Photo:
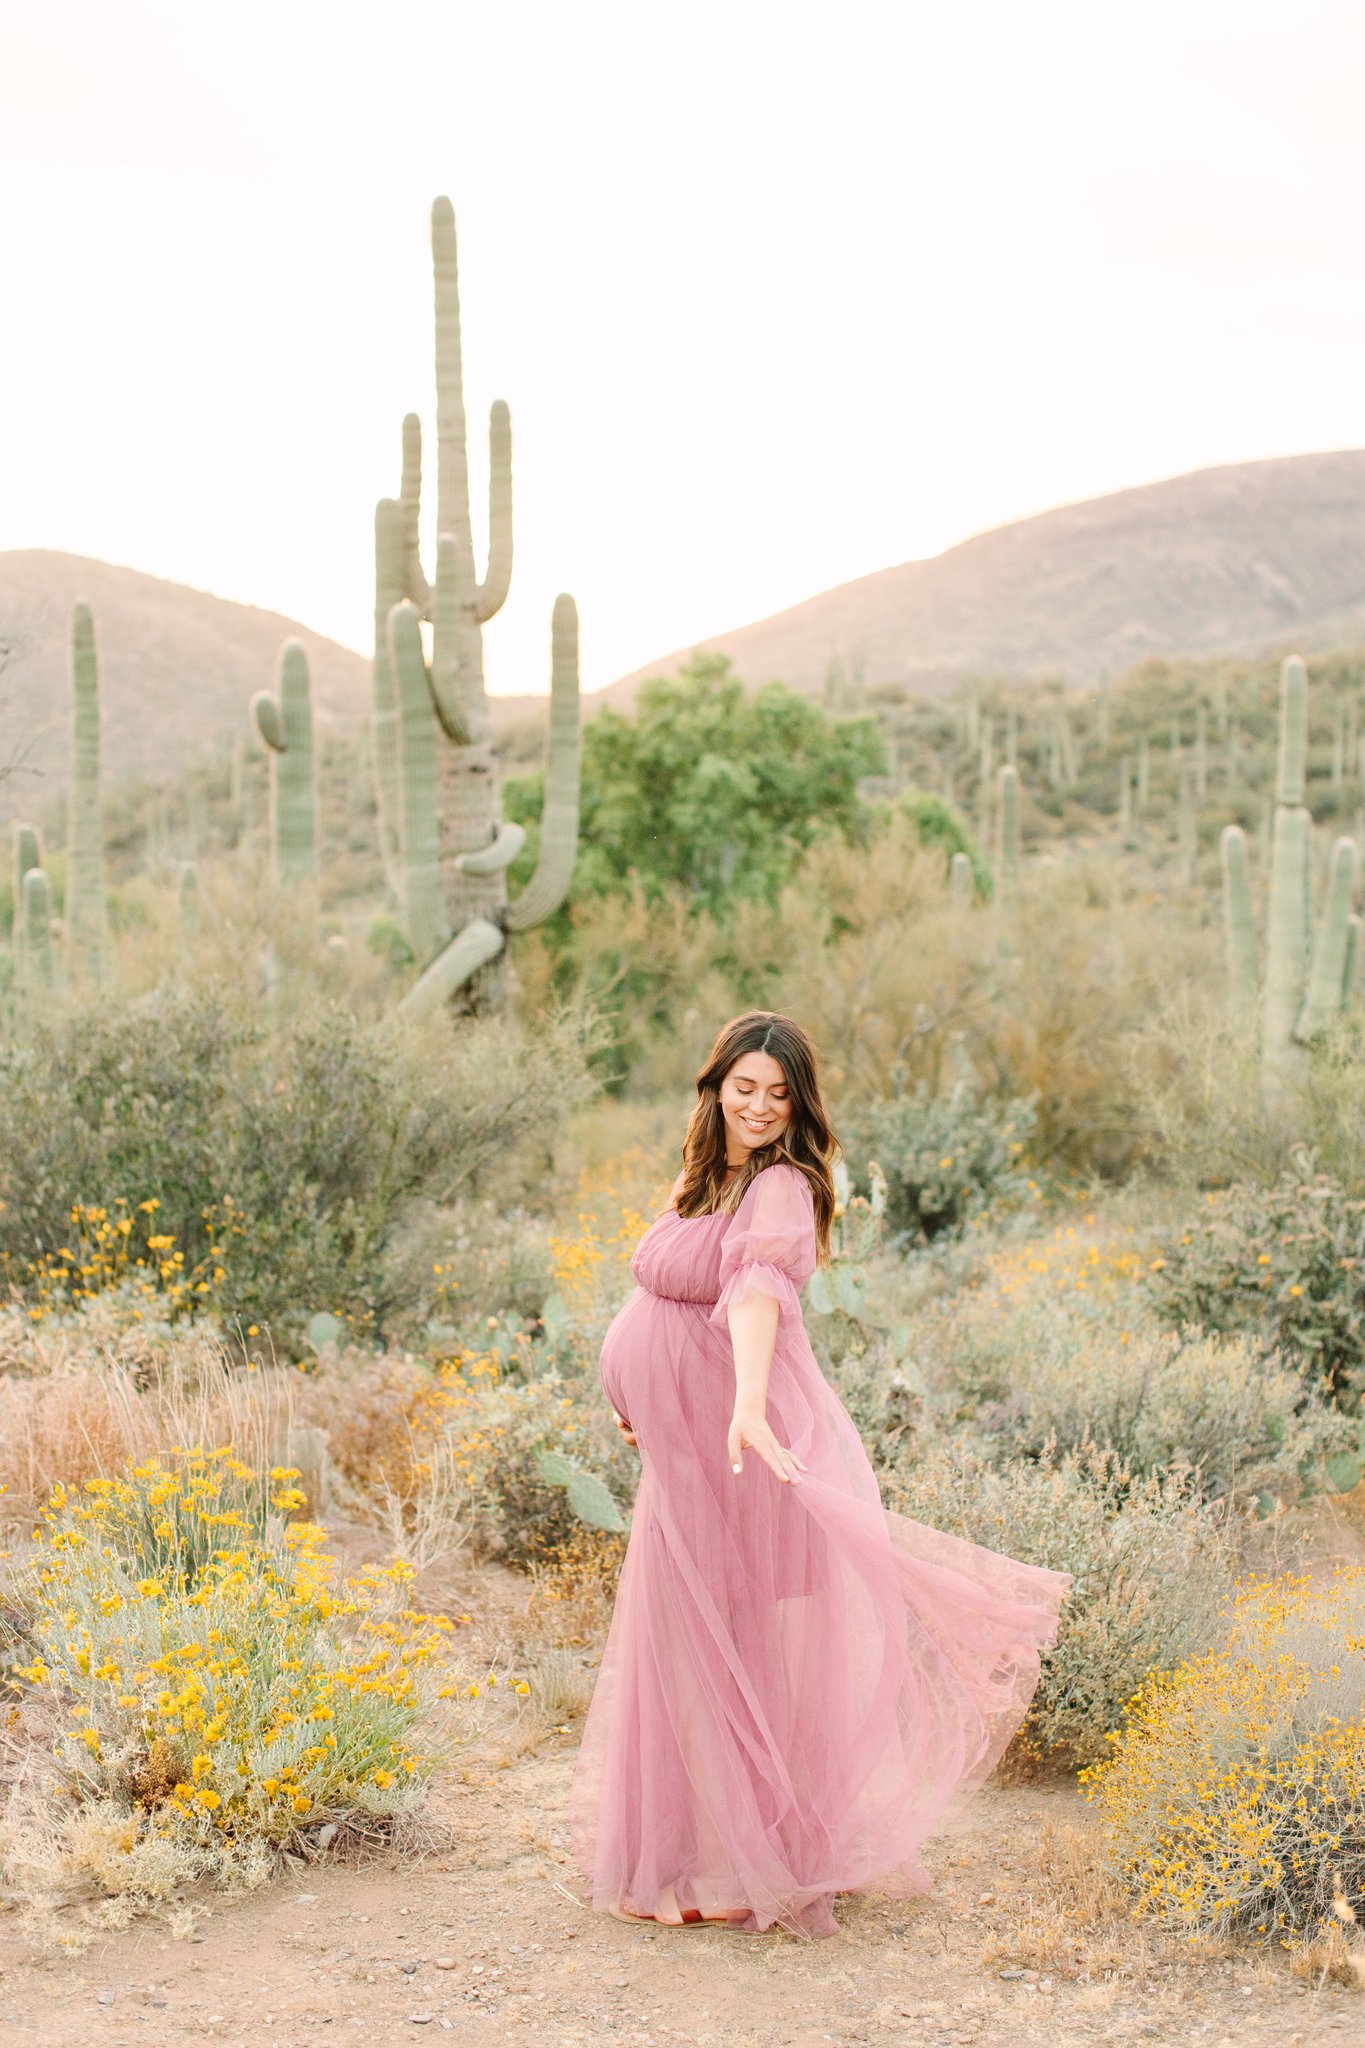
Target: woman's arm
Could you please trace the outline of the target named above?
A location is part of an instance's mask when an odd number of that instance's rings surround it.
[[[743,1452],[746,1447],[756,1451],[783,1482],[798,1480],[806,1468],[794,1453],[779,1444],[766,1418],[767,1387],[779,1323],[780,1305],[774,1294],[753,1292],[728,1306],[727,1320],[733,1347],[736,1390],[735,1405],[727,1440],[727,1454],[736,1475],[743,1470]]]

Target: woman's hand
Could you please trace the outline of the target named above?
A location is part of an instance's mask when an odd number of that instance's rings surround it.
[[[793,1452],[779,1444],[763,1412],[737,1403],[727,1438],[727,1453],[734,1472],[739,1473],[743,1468],[743,1451],[747,1448],[754,1450],[784,1483],[799,1482],[807,1468]]]
[[[620,1430],[625,1441],[632,1446],[638,1448],[637,1438],[631,1429],[629,1422],[613,1409],[613,1419],[616,1425]]]

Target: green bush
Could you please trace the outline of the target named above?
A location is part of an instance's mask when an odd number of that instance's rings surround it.
[[[1027,1201],[1031,1188],[1025,1153],[1036,1123],[1031,1102],[980,1100],[968,1083],[958,1082],[946,1096],[935,1095],[924,1082],[909,1089],[899,1076],[893,1095],[852,1108],[843,1117],[843,1140],[854,1178],[866,1187],[871,1166],[880,1166],[887,1188],[887,1222],[914,1241],[928,1241],[957,1230],[987,1209]]]
[[[1076,1581],[1063,1607],[1057,1644],[1044,1657],[1043,1675],[1025,1729],[1037,1750],[1080,1765],[1101,1756],[1125,1706],[1149,1672],[1207,1648],[1234,1579],[1234,1548],[1225,1509],[1200,1499],[1193,1475],[1175,1470],[1143,1477],[1114,1452],[1088,1443],[1066,1451],[1045,1445],[1039,1458],[994,1465],[979,1449],[961,1439],[939,1439],[883,1476],[887,1506],[1027,1563],[1070,1572]]]
[[[1244,1183],[1205,1197],[1202,1208],[1162,1245],[1148,1282],[1160,1314],[1173,1325],[1197,1323],[1214,1332],[1247,1332],[1263,1345],[1302,1365],[1336,1400],[1355,1407],[1365,1382],[1365,1200],[1350,1193],[1338,1178],[1319,1169],[1314,1153],[1298,1147],[1290,1164],[1270,1187]]]
[[[270,1331],[277,1346],[297,1344],[312,1312],[326,1308],[359,1328],[381,1332],[402,1321],[407,1305],[392,1247],[400,1226],[424,1205],[445,1204],[492,1171],[505,1176],[508,1149],[588,1093],[579,1034],[571,1025],[545,1022],[531,1035],[502,1020],[454,1026],[445,1018],[364,1025],[342,1004],[317,1000],[274,1022],[210,989],[161,991],[125,1009],[97,1001],[64,1014],[45,1037],[0,1045],[0,1273],[22,1289],[32,1286],[32,1264],[58,1254],[69,1238],[74,1206],[157,1203],[156,1223],[192,1267],[218,1247],[212,1305],[230,1324]]]
[[[1208,1497],[1293,1495],[1333,1483],[1354,1467],[1355,1425],[1324,1402],[1304,1371],[1264,1352],[1240,1334],[1214,1335],[1195,1328],[1173,1333],[1131,1313],[1132,1303],[1034,1291],[1013,1302],[993,1290],[953,1296],[937,1334],[944,1378],[957,1384],[974,1410],[972,1419],[1003,1455],[1041,1456],[1048,1443],[1063,1451],[1091,1442],[1110,1448],[1142,1477],[1175,1466],[1192,1468],[1199,1490]]]

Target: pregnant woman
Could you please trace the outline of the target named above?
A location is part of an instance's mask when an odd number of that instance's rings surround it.
[[[918,1851],[953,1801],[987,1777],[1027,1710],[1069,1577],[1024,1565],[885,1510],[858,1432],[815,1361],[802,1321],[798,1291],[827,1251],[834,1201],[830,1165],[835,1149],[808,1038],[788,1017],[754,1011],[725,1026],[702,1072],[671,1202],[643,1235],[631,1264],[637,1286],[605,1335],[599,1371],[620,1428],[641,1454],[642,1474],[612,1622],[575,1772],[570,1808],[573,1850],[599,1908],[632,1919],[820,1935],[835,1932],[834,1894],[859,1888],[906,1896],[930,1884]]]

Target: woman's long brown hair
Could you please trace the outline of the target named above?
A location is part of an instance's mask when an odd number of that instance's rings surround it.
[[[690,1118],[684,1141],[682,1179],[673,1205],[684,1218],[719,1211],[733,1212],[756,1174],[777,1162],[787,1163],[805,1176],[812,1190],[818,1259],[827,1263],[835,1200],[831,1164],[839,1149],[822,1099],[814,1047],[801,1027],[784,1014],[758,1010],[736,1017],[723,1027],[696,1079],[698,1100]],[[781,1065],[793,1111],[780,1139],[754,1150],[741,1168],[726,1182],[726,1135],[719,1091],[725,1076],[740,1057],[755,1050],[766,1053]]]

